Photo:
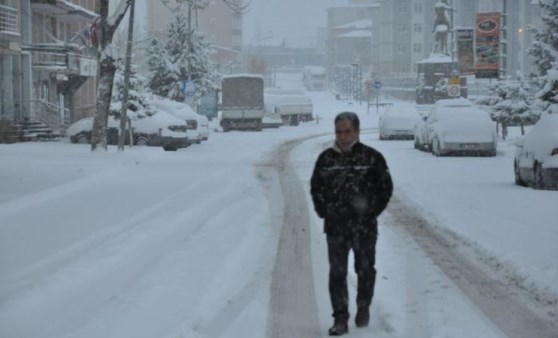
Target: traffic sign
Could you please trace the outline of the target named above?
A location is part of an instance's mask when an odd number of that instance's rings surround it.
[[[452,84],[448,85],[448,95],[451,97],[459,97],[460,95],[460,86],[458,85],[457,85]]]
[[[381,81],[376,81],[374,82],[374,86],[376,89],[380,89],[382,86],[382,85]]]

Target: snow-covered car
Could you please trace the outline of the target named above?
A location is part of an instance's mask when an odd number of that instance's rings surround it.
[[[420,116],[412,104],[403,104],[403,103],[395,107],[391,107],[382,114],[379,119],[379,140],[398,139],[413,139],[415,135],[415,129],[420,120]]]
[[[187,128],[185,122],[163,111],[158,111],[153,115],[136,119],[131,121],[133,133],[133,144],[140,146],[161,146],[165,150],[176,150],[180,148],[188,147],[191,143],[186,132]],[[91,137],[93,126],[93,117],[87,117],[77,121],[68,127],[67,133],[72,143],[91,143]],[[107,135],[107,143],[111,145],[117,145],[120,125],[120,121],[111,116],[108,118]],[[126,144],[129,144],[129,138],[127,134],[126,140]]]
[[[198,129],[198,121],[199,115],[187,104],[183,102],[180,102],[157,96],[154,96],[146,101],[158,110],[162,110],[180,119],[185,121],[187,125],[187,132],[189,137],[193,142],[197,144],[201,143],[203,138]]]
[[[472,108],[474,105],[470,100],[462,98],[456,99],[444,99],[436,101],[423,118],[423,121],[418,123],[415,135],[415,147],[427,151],[432,151],[432,125],[441,112],[461,110],[468,108]]]
[[[514,161],[515,183],[519,185],[532,187],[536,189],[558,189],[558,114],[543,114],[538,122],[527,132],[525,136],[519,138],[516,142],[516,148]]]
[[[439,156],[454,154],[455,155],[471,155],[496,156],[497,148],[496,124],[491,119],[488,113],[476,107],[454,107],[451,109],[443,110],[438,113],[428,126],[428,131],[431,147],[432,154]]]

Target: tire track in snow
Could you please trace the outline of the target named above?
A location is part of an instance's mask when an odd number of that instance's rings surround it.
[[[313,271],[311,263],[310,222],[305,193],[301,182],[296,172],[288,159],[289,152],[300,143],[317,135],[286,142],[275,151],[272,158],[275,159],[275,165],[278,171],[283,197],[284,209],[283,220],[271,285],[270,308],[267,326],[267,338],[294,337],[308,338],[322,336],[318,316],[318,312],[313,281]]]
[[[40,331],[45,336],[59,336],[57,332],[71,331],[88,322],[90,315],[100,308],[112,306],[115,296],[124,294],[171,251],[188,245],[215,214],[214,203],[232,206],[239,201],[235,193],[234,182],[225,182],[221,186],[221,192],[217,201],[211,200],[196,204],[199,209],[193,216],[190,208],[182,205],[183,197],[201,189],[205,189],[207,183],[213,181],[210,176],[192,185],[179,189],[140,213],[84,239],[59,255],[47,258],[44,269],[39,280],[31,277],[35,274],[30,271],[26,276],[26,290],[9,294],[10,300],[5,302],[0,317],[3,323],[12,323],[2,328],[0,332],[23,331],[27,333],[20,336],[33,337]],[[20,318],[24,315],[31,318],[45,317],[46,312],[49,319],[42,319],[43,326],[37,323],[33,326],[19,328],[13,325],[22,321],[7,318]],[[87,293],[83,292],[83,285],[102,285],[106,276],[110,276],[110,282],[103,289],[92,289]],[[74,303],[88,305],[69,311],[63,309],[70,309]],[[172,216],[167,216],[169,209],[183,210]],[[42,304],[32,304],[28,299],[43,299]],[[93,299],[85,303],[83,297]],[[190,220],[189,224],[184,224],[184,219]],[[87,295],[95,292],[95,298]],[[64,294],[58,294],[59,290],[64,290]]]
[[[526,299],[520,297],[520,292],[497,277],[485,271],[479,266],[472,262],[457,250],[455,241],[445,234],[438,230],[424,218],[419,212],[395,195],[392,200],[387,211],[394,219],[393,226],[411,235],[419,246],[430,258],[464,293],[491,322],[510,338],[538,337],[545,338],[558,338],[558,328],[548,319],[543,318],[532,310],[525,304]]]

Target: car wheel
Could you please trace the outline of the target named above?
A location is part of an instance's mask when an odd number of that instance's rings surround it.
[[[89,144],[90,142],[88,138],[85,134],[79,134],[76,138],[76,143],[79,144]]]
[[[147,140],[145,137],[138,137],[135,142],[135,145],[140,146],[147,146],[148,141]]]
[[[517,162],[514,162],[514,168],[515,184],[518,185],[522,186],[526,186],[526,183],[521,179],[518,164],[517,166]]]
[[[544,189],[544,181],[542,164],[540,163],[536,163],[534,169],[534,188],[537,189]]]

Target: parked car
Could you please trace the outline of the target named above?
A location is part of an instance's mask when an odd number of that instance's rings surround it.
[[[515,183],[519,185],[532,187],[536,189],[549,189],[558,190],[558,114],[543,114],[538,122],[527,132],[525,136],[519,138],[516,142],[516,147],[514,163]]]
[[[180,102],[157,96],[153,96],[151,99],[147,100],[148,103],[159,110],[162,110],[176,117],[185,121],[187,125],[187,132],[189,137],[193,142],[197,144],[201,143],[203,138],[198,129],[198,120],[201,115],[199,115],[187,104],[183,102]]]
[[[420,119],[420,115],[416,110],[413,105],[399,104],[399,105],[391,107],[382,114],[379,119],[379,140],[398,139],[413,139],[415,134],[415,129]]]
[[[423,129],[422,142],[428,143],[428,148],[434,155],[439,156],[452,154],[469,155],[480,155],[495,156],[497,147],[496,125],[490,118],[488,113],[473,105],[472,101],[462,98],[457,99],[446,99],[437,101],[430,110],[425,120]]]
[[[163,111],[158,111],[153,115],[131,121],[133,133],[133,144],[140,146],[161,146],[165,150],[176,150],[180,148],[188,147],[191,143],[186,133],[186,124],[181,120]],[[93,117],[86,117],[75,122],[68,128],[67,133],[72,143],[91,143],[91,137],[93,126]],[[108,118],[107,139],[108,145],[117,145],[120,125],[120,121],[111,116]],[[129,144],[129,135],[126,136],[126,144]]]

